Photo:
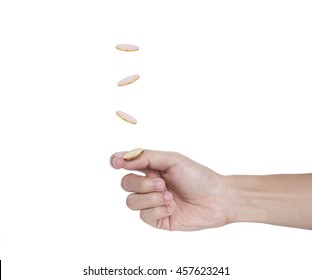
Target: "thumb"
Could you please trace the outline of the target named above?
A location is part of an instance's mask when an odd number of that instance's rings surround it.
[[[160,171],[165,171],[178,162],[181,156],[180,154],[173,152],[169,152],[150,150],[144,150],[141,156],[133,160],[129,161],[124,160],[123,157],[124,152],[118,152],[112,155],[110,159],[110,162],[113,168],[118,169],[122,168],[128,170],[137,170],[139,171],[147,169],[152,169]]]

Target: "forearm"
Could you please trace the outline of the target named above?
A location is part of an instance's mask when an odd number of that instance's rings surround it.
[[[312,229],[312,174],[298,174],[294,175],[277,175],[255,176],[246,176],[242,175],[232,176],[224,176],[224,182],[227,187],[229,196],[228,211],[229,223],[236,222],[257,222],[285,226],[301,228]]]

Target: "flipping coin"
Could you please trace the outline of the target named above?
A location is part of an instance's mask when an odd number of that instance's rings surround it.
[[[140,50],[138,49],[140,48],[136,45],[130,44],[118,44],[117,46],[116,44],[116,49],[127,52],[132,52]]]
[[[136,124],[137,122],[137,120],[133,117],[126,113],[121,111],[117,111],[116,114],[122,119],[127,122],[132,124]]]
[[[127,77],[123,79],[118,82],[118,86],[125,86],[130,84],[138,80],[141,77],[137,74],[133,75]]]

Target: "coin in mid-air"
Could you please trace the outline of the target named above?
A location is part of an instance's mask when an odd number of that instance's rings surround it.
[[[123,51],[130,52],[138,51],[139,49],[140,48],[136,45],[130,44],[118,44],[117,46],[116,44],[116,49]]]
[[[144,150],[140,148],[139,148],[126,152],[127,153],[123,154],[123,157],[124,159],[130,161],[128,160],[132,160],[138,157],[142,154]]]
[[[138,80],[140,76],[137,74],[133,75],[127,77],[123,79],[118,82],[118,86],[125,86],[130,84]]]
[[[136,124],[137,122],[137,120],[133,117],[126,113],[122,111],[117,111],[116,114],[122,119],[127,122],[132,124]]]

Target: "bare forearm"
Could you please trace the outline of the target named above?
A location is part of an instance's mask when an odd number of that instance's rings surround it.
[[[223,177],[228,188],[229,200],[229,222],[257,222],[285,226],[301,228],[312,229],[312,174],[304,174],[288,175],[283,175],[250,176],[240,175]]]

